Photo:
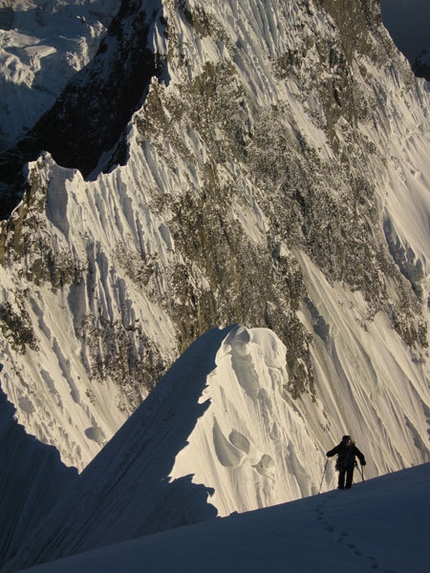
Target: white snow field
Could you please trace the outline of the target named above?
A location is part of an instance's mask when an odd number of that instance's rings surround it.
[[[428,570],[430,559],[430,547],[428,541],[430,505],[430,463],[355,485],[348,491],[334,491],[289,503],[182,528],[108,547],[29,569],[27,573],[136,573],[141,571],[147,573],[285,573],[423,573]]]
[[[198,339],[179,359],[144,402],[82,473],[68,493],[59,498],[57,505],[23,542],[16,557],[6,564],[4,571],[10,571],[185,525],[283,503],[295,498],[312,496],[335,489],[337,476],[332,459],[327,462],[325,453],[334,445],[329,435],[323,431],[316,437],[309,429],[311,423],[299,403],[284,397],[283,387],[286,382],[285,347],[271,331],[266,329],[248,329],[238,325],[221,329],[213,329]],[[358,413],[353,416],[358,426],[375,427],[373,439],[364,439],[365,433],[357,430],[353,435],[368,461],[364,475],[370,479],[387,470],[399,454],[379,429],[391,427],[393,433],[398,431],[392,420],[398,410],[390,406],[390,396],[400,392],[405,413],[413,408],[401,378],[392,380],[390,387],[381,387],[376,395],[350,386],[351,400],[369,401],[373,407],[367,411],[368,420],[360,420]],[[388,495],[387,481],[372,481],[359,490],[364,497],[346,497],[350,492],[336,492],[355,502],[364,511],[357,524],[369,516],[365,530],[370,532],[377,515],[392,526],[394,520],[384,507],[377,510],[376,496]],[[354,528],[355,519],[348,525],[347,509],[336,509],[337,498],[332,493],[317,502],[308,501],[313,511],[322,504],[333,511],[324,518],[326,525],[323,533],[329,541]],[[388,497],[397,507],[400,488],[404,487],[404,496],[420,496],[423,504],[428,503],[424,487],[409,487],[405,478]],[[390,439],[402,445],[403,455],[411,458],[417,448],[412,441],[398,435]],[[386,395],[382,409],[376,410],[380,395]],[[355,484],[361,483],[362,478],[358,469],[355,473]],[[367,546],[359,550],[371,556],[375,553]],[[350,427],[344,427],[338,434],[350,433]],[[335,515],[345,512],[339,525]],[[28,517],[32,516],[31,507],[26,507]],[[30,484],[36,491],[40,484]]]
[[[38,341],[38,351],[16,352],[6,340],[2,342],[2,388],[17,410],[16,417],[37,439],[56,446],[64,463],[83,470],[134,410],[128,399],[129,390],[110,378],[95,384],[86,363],[94,340],[76,336],[76,326],[94,315],[94,329],[101,328],[98,315],[131,328],[140,326],[170,364],[177,356],[177,331],[165,304],[156,303],[171,295],[167,279],[173,267],[184,262],[172,239],[170,208],[158,212],[151,207],[161,198],[177,201],[191,188],[197,194],[203,184],[207,151],[196,135],[186,141],[195,162],[187,162],[172,148],[167,156],[151,143],[141,142],[134,122],[130,127],[128,163],[87,182],[78,171],[57,166],[48,154],[28,166],[40,185],[40,202],[47,195],[46,212],[33,214],[36,231],[31,239],[47,246],[58,259],[79,268],[91,267],[93,283],[53,290],[49,284],[36,285],[29,274],[32,261],[18,260],[0,269],[0,302],[15,307],[21,299]],[[380,436],[373,457],[380,473],[428,461],[426,410],[429,406],[427,356],[406,346],[389,324],[385,312],[375,316],[359,291],[353,292],[343,282],[329,283],[321,270],[298,249],[293,254],[300,263],[307,292],[328,330],[327,341],[315,334],[312,316],[303,304],[298,315],[313,339],[310,348],[316,379],[316,403],[305,397],[296,404],[312,436],[329,433],[333,441],[348,425],[349,431],[368,440],[375,435]],[[403,69],[381,69],[365,58],[356,69],[357,77],[366,69],[366,82],[360,83],[363,93],[374,101],[374,114],[358,126],[376,153],[366,155],[357,165],[357,171],[374,178],[380,209],[390,226],[393,243],[407,254],[407,262],[421,273],[420,285],[426,302],[430,284],[427,263],[430,244],[428,221],[430,211],[428,158],[430,119],[425,110],[430,98],[421,81],[404,89]],[[221,21],[235,43],[249,47],[233,62],[238,74],[264,108],[278,101],[290,108],[301,134],[325,161],[336,162],[323,131],[314,121],[314,97],[300,98],[295,84],[277,81],[271,71],[272,52],[283,53],[295,43],[287,23],[302,18],[293,5],[271,0],[263,20],[246,4],[206,2],[205,7]],[[240,222],[244,233],[264,249],[269,230],[266,216],[259,204],[260,191],[248,176],[246,167],[232,161],[220,167],[221,176],[241,189],[246,199],[233,203],[229,217]],[[198,38],[169,3],[163,8],[178,36],[186,39],[183,47],[196,75],[206,63],[232,57],[210,37]],[[157,273],[146,291],[128,278],[129,271],[138,272],[142,254],[156,262]],[[181,70],[172,69],[170,85],[151,86],[175,97],[180,95]],[[305,24],[330,37],[334,33],[330,21],[320,20],[316,12]],[[168,50],[154,30],[154,44],[160,52]],[[201,291],[208,289],[205,277],[200,273]],[[312,52],[304,64],[313,70]],[[279,251],[289,253],[289,246],[280,242]],[[423,302],[423,315],[428,322],[428,310]],[[379,87],[376,96],[373,92],[373,80]]]
[[[116,0],[89,0],[85,2],[81,0],[1,0],[0,5],[0,90],[1,94],[0,107],[0,151],[14,144],[17,138],[23,135],[53,103],[70,78],[88,62],[94,54],[106,30],[106,25],[117,6]]]
[[[87,364],[96,337],[77,337],[77,325],[94,316],[94,334],[106,318],[138,333],[138,324],[169,364],[177,357],[177,329],[169,312],[169,274],[185,261],[173,238],[171,203],[203,189],[209,151],[199,133],[175,124],[191,159],[187,161],[169,141],[142,141],[137,120],[146,113],[143,107],[128,125],[128,163],[85,181],[78,171],[58,166],[47,153],[28,166],[35,188],[33,200],[46,208],[32,212],[30,239],[67,267],[92,270],[80,284],[57,288],[33,281],[31,252],[20,258],[11,256],[10,266],[0,266],[0,303],[25,314],[38,342],[37,349],[16,350],[9,340],[0,338],[2,391],[16,408],[16,420],[43,443],[54,445],[64,463],[83,471],[74,487],[25,541],[17,558],[4,569],[95,549],[195,521],[211,520],[210,524],[146,539],[145,543],[164,540],[228,523],[235,530],[250,519],[249,547],[238,552],[245,559],[260,548],[252,521],[271,515],[279,517],[279,532],[268,541],[289,554],[299,572],[307,561],[319,561],[306,528],[322,533],[318,548],[339,571],[356,570],[413,571],[413,558],[422,560],[423,546],[410,553],[397,537],[408,524],[412,546],[428,528],[421,520],[418,532],[405,521],[399,524],[390,513],[415,503],[399,494],[421,498],[419,518],[424,515],[425,487],[418,486],[419,471],[372,481],[384,474],[430,461],[429,438],[430,411],[429,364],[426,349],[408,346],[394,330],[385,309],[374,313],[360,291],[353,292],[343,281],[329,282],[320,268],[298,247],[291,253],[300,266],[306,291],[326,329],[326,336],[319,335],[310,309],[303,303],[297,314],[311,340],[309,350],[315,375],[315,394],[304,394],[295,401],[285,389],[289,381],[286,357],[291,350],[269,330],[223,325],[200,338],[176,363],[134,415],[129,390],[110,378],[95,381]],[[245,86],[258,110],[279,106],[291,113],[291,121],[319,162],[329,165],[338,162],[321,124],[322,106],[313,93],[274,75],[272,63],[302,41],[301,32],[338,43],[339,35],[331,19],[313,6],[308,15],[294,2],[267,0],[262,11],[260,2],[206,0],[204,9],[223,26],[223,42],[209,35],[197,36],[174,1],[164,1],[163,9],[189,67],[171,67],[169,84],[153,82],[149,94],[178,99],[186,78],[196,79],[206,66],[230,63],[238,86]],[[405,256],[404,263],[417,272],[424,320],[429,321],[430,185],[428,92],[424,82],[414,80],[403,58],[393,57],[393,65],[382,68],[365,56],[352,65],[359,97],[368,100],[370,112],[358,124],[355,133],[368,142],[355,166],[357,176],[374,184],[381,219],[377,225],[391,229],[388,238]],[[233,158],[220,166],[218,176],[225,185],[235,184],[238,194],[227,215],[257,247],[266,248],[270,228],[261,197],[263,192],[250,176],[246,165]],[[353,435],[368,461],[365,484],[357,484],[348,498],[332,493],[307,500],[313,520],[299,526],[300,504],[287,506],[295,515],[284,522],[279,504],[334,489],[336,476],[331,462],[322,480],[326,453],[346,432]],[[143,253],[158,269],[146,290],[129,279],[130,271],[139,273]],[[33,70],[24,70],[19,54],[9,86],[31,83]],[[49,483],[49,468],[32,481],[23,481],[22,491],[38,496],[40,482]],[[320,59],[314,47],[302,64],[302,72],[310,80]],[[31,512],[30,503],[4,536],[17,538]],[[153,45],[155,53],[168,54],[168,40],[154,26]],[[347,512],[335,506],[347,499],[365,512],[348,521]],[[342,201],[342,181],[325,181],[337,201]],[[49,61],[45,39],[30,66]],[[205,275],[197,268],[196,279],[202,292],[209,287]],[[1,510],[17,500],[9,492],[0,497]],[[279,506],[271,510],[230,517],[233,512],[249,512],[270,505]],[[390,500],[378,511],[376,501],[391,490]],[[63,471],[57,459],[56,488],[61,489]],[[199,570],[224,557],[220,548]],[[290,246],[276,236],[278,251],[289,253]],[[307,543],[295,556],[294,543],[284,546],[289,537],[296,543]],[[339,142],[348,149],[348,139],[339,125]],[[24,89],[8,100],[19,104],[26,93]],[[387,527],[387,537],[375,542],[373,522],[380,536]],[[403,550],[412,565],[407,570],[399,557]],[[19,222],[19,208],[12,214],[10,224]],[[83,10],[96,3],[75,3]],[[6,107],[0,115],[9,126]],[[104,32],[95,15],[97,34]],[[90,57],[84,49],[80,66]],[[276,555],[272,545],[263,555]],[[167,201],[164,209],[158,209],[159,200]],[[16,32],[3,30],[3,38]],[[56,48],[61,33],[52,40]],[[416,483],[414,490],[403,483]]]

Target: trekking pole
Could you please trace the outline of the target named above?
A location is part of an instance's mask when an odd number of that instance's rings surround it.
[[[320,485],[318,493],[319,496],[321,489],[323,481],[326,471],[329,460],[327,459],[324,469]]]
[[[361,474],[362,479],[363,483],[365,481],[364,476],[364,471],[362,466],[360,464],[359,469],[359,470]]]

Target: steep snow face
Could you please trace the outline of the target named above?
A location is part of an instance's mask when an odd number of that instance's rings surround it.
[[[23,542],[35,529],[58,500],[62,496],[77,482],[78,475],[75,469],[66,468],[61,462],[57,449],[40,443],[34,437],[27,435],[24,428],[18,425],[14,417],[14,408],[0,390],[0,475],[3,494],[0,500],[0,567],[14,556]]]
[[[388,472],[400,464],[406,466],[430,459],[428,445],[423,438],[429,424],[423,413],[428,412],[429,402],[425,372],[416,375],[401,347],[383,348],[376,340],[389,334],[389,327],[380,320],[358,339],[353,335],[354,311],[346,310],[341,314],[335,309],[344,293],[333,291],[326,299],[324,313],[333,322],[344,323],[342,343],[330,352],[320,346],[318,365],[329,361],[333,366],[329,379],[319,378],[316,403],[308,399],[293,400],[287,395],[288,377],[286,358],[288,350],[272,332],[262,329],[234,328],[224,340],[216,357],[216,367],[210,374],[200,402],[210,404],[205,414],[199,419],[186,447],[177,455],[171,474],[174,479],[192,472],[194,483],[202,483],[214,490],[211,501],[221,515],[227,515],[233,511],[246,511],[317,493],[321,484],[324,488],[334,484],[334,468],[330,464],[324,484],[320,481],[323,474],[324,454],[331,446],[332,435],[338,441],[344,433],[353,433],[367,458],[366,474],[371,477]],[[344,305],[352,308],[353,297]],[[322,281],[318,271],[313,280]],[[405,380],[404,371],[412,378]]]
[[[149,396],[77,479],[75,486],[21,545],[19,553],[1,571],[10,571],[144,535],[237,512],[244,512],[323,492],[337,487],[333,460],[326,462],[325,452],[333,446],[333,429],[338,437],[355,429],[359,447],[366,457],[365,477],[372,478],[402,463],[410,465],[421,459],[417,447],[406,434],[416,427],[416,437],[425,430],[417,394],[428,394],[424,381],[414,380],[407,384],[395,369],[394,357],[385,353],[384,360],[391,373],[391,379],[365,383],[352,371],[361,367],[357,341],[345,341],[350,354],[338,360],[349,364],[350,371],[341,391],[329,382],[321,391],[316,404],[306,399],[293,401],[288,395],[287,349],[269,329],[250,329],[238,325],[222,329],[213,329],[201,337],[182,355]],[[376,324],[380,336],[390,333],[385,324]],[[399,415],[408,417],[408,426],[396,419]],[[332,431],[323,431],[329,420],[333,424]],[[340,426],[344,413],[350,425]],[[361,482],[362,478],[357,468],[354,481]],[[368,369],[376,362],[369,356]],[[403,357],[395,355],[399,364]]]
[[[0,4],[0,66],[2,70],[0,77],[1,102],[0,111],[0,152],[16,142],[17,138],[23,135],[55,101],[62,89],[74,74],[91,60],[106,30],[106,26],[117,7],[116,0],[91,0],[87,2],[80,0],[45,1],[33,0],[3,0]]]
[[[333,435],[338,442],[343,434],[352,432],[367,457],[366,475],[373,478],[400,465],[408,466],[429,458],[428,445],[419,437],[425,435],[427,424],[423,414],[429,407],[426,377],[415,375],[401,347],[383,348],[377,340],[390,334],[384,321],[378,321],[357,340],[351,328],[345,328],[341,348],[319,353],[317,367],[322,372],[327,361],[334,365],[331,377],[318,387],[316,403],[308,399],[292,400],[288,394],[287,349],[270,330],[236,327],[225,338],[216,356],[216,367],[210,374],[200,402],[209,404],[207,411],[198,421],[188,440],[188,444],[176,457],[170,477],[177,478],[192,472],[194,483],[202,483],[214,490],[211,501],[221,515],[277,504],[285,500],[308,496],[334,485],[334,466],[330,464],[323,484],[322,479],[325,452],[332,447]],[[332,296],[326,298],[326,315],[333,312],[332,320],[352,324],[354,319],[348,308],[341,315],[336,311],[335,298],[345,296],[340,292],[333,291]],[[408,381],[403,379],[405,370],[413,379]],[[381,361],[376,358],[380,352],[384,355]],[[389,379],[382,368],[390,372]],[[318,273],[314,280],[322,280]]]
[[[210,500],[222,516],[235,511],[241,512],[317,493],[322,471],[323,458],[315,442],[312,433],[308,432],[306,419],[298,406],[287,394],[288,378],[285,347],[274,334],[267,330],[249,330],[243,327],[236,327],[224,339],[216,357],[216,367],[209,375],[200,402],[209,404],[207,412],[198,421],[195,429],[188,440],[188,445],[177,455],[171,474],[172,480],[192,472],[194,482],[205,484],[214,490]]]
[[[428,569],[428,527],[430,468],[429,464],[399,472],[356,487],[350,496],[334,492],[292,503],[209,522],[104,548],[31,569],[28,573],[91,573],[102,571],[106,573],[134,573],[144,565],[146,573],[177,572],[185,562],[189,573],[210,573],[246,571],[250,573],[263,573],[288,569],[305,573],[312,573],[317,567],[318,573],[344,573],[346,562],[351,573],[362,573],[367,570],[399,571],[413,573],[419,573]]]
[[[145,36],[154,55],[166,58],[167,74],[152,81],[124,134],[123,165],[117,167],[117,149],[107,151],[87,182],[77,170],[60,167],[47,152],[28,165],[28,191],[8,221],[1,223],[0,250],[1,385],[29,433],[57,447],[64,461],[84,470],[73,490],[43,524],[31,523],[32,538],[15,563],[19,566],[191,522],[281,502],[335,486],[335,472],[329,462],[321,484],[326,461],[324,454],[345,433],[352,433],[368,460],[368,477],[429,461],[428,271],[429,236],[429,98],[424,82],[416,82],[380,23],[376,2],[361,3],[358,13],[338,11],[343,2],[268,0],[263,7],[256,1],[156,1],[157,18]],[[144,3],[129,1],[118,28],[126,35]],[[159,383],[160,376],[194,339],[207,332]],[[113,439],[108,441],[155,385],[155,389]],[[212,326],[235,324],[248,326],[211,330]],[[85,71],[79,78],[97,78]]]
[[[35,159],[43,149],[51,152],[56,161],[64,166],[79,168],[86,178],[93,170],[99,171],[103,167],[108,171],[113,163],[126,162],[126,152],[123,139],[133,112],[140,107],[152,77],[162,75],[164,70],[164,55],[152,49],[152,38],[165,35],[165,23],[162,14],[161,0],[122,0],[117,14],[112,20],[95,56],[84,69],[75,74],[52,107],[18,145],[26,161]],[[106,166],[105,153],[110,159]]]
[[[169,318],[133,280],[128,286],[127,276],[139,277],[144,283],[146,268],[137,246],[129,240],[132,233],[140,238],[149,258],[152,252],[168,252],[167,233],[161,233],[162,221],[153,220],[142,227],[143,222],[129,218],[135,204],[146,204],[136,182],[128,184],[128,174],[120,185],[125,195],[117,195],[115,191],[118,172],[111,178],[106,178],[99,191],[90,190],[80,176],[58,167],[47,157],[39,163],[37,170],[39,179],[34,203],[42,202],[45,208],[41,214],[36,207],[28,211],[37,234],[32,229],[24,241],[29,245],[39,244],[36,250],[23,264],[15,260],[17,276],[25,276],[31,288],[24,294],[5,267],[1,267],[1,303],[4,321],[12,326],[5,334],[7,342],[3,356],[2,386],[18,409],[20,421],[44,442],[58,446],[64,462],[82,469],[122,424],[159,379],[150,378],[165,369],[165,361],[172,362],[175,356],[175,330]],[[45,194],[49,178],[52,189],[46,203]],[[45,284],[49,276],[57,284]],[[124,362],[118,357],[124,352]],[[119,229],[124,236],[119,240]],[[23,350],[25,358],[19,358]]]
[[[429,231],[429,167],[426,154],[429,144],[428,92],[415,80],[379,22],[377,4],[370,1],[356,19],[339,17],[339,3],[267,1],[262,9],[259,2],[175,2],[166,0],[148,37],[152,51],[168,59],[165,81],[152,80],[144,105],[128,124],[125,165],[115,166],[115,154],[107,151],[102,163],[110,173],[93,172],[91,181],[85,181],[77,170],[60,168],[47,153],[28,166],[29,191],[8,221],[2,222],[0,248],[0,299],[3,361],[2,387],[17,408],[17,416],[30,432],[59,448],[63,460],[83,469],[157,382],[161,374],[190,343],[212,326],[239,323],[270,327],[286,346],[285,404],[275,411],[293,421],[292,407],[300,402],[310,437],[293,444],[290,468],[299,473],[304,462],[296,451],[327,437],[326,448],[348,430],[369,445],[375,435],[375,474],[428,460],[427,320]],[[217,449],[224,461],[248,464],[254,477],[259,478],[257,457],[275,460],[277,448],[257,441],[249,459],[233,442],[232,457]],[[308,478],[295,478],[283,493],[294,496],[313,491]],[[219,445],[235,430],[244,448],[244,419],[218,433]],[[219,500],[220,511],[232,510],[226,501]],[[262,486],[256,485],[262,499],[270,500]],[[258,502],[249,485],[246,495]],[[381,431],[382,411],[387,421]]]
[[[199,417],[207,410],[208,404],[199,401],[210,373],[214,369],[216,356],[222,342],[231,328],[217,329],[205,334],[188,349],[161,380],[156,388],[80,476],[76,487],[70,491],[29,539],[24,540],[20,554],[5,567],[10,570],[91,548],[189,523],[201,521],[215,517],[217,510],[207,501],[209,490],[204,484],[194,485],[188,472],[176,480],[169,480],[168,476],[177,454],[186,446],[188,438]]]

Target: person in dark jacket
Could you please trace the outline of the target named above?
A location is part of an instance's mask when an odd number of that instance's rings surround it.
[[[347,489],[351,488],[353,479],[354,467],[356,466],[356,462],[355,458],[358,457],[362,466],[366,465],[365,458],[361,451],[357,448],[349,435],[345,435],[342,439],[341,443],[327,453],[326,456],[331,457],[337,454],[336,470],[339,470],[338,487],[340,489]]]

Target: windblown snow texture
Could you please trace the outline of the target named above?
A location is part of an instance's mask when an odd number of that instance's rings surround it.
[[[429,461],[428,343],[429,301],[429,94],[425,82],[416,79],[383,26],[378,1],[346,3],[340,0],[256,1],[175,0],[122,2],[115,18],[110,1],[67,4],[92,24],[82,37],[79,65],[50,112],[31,115],[28,137],[4,158],[1,193],[13,213],[0,223],[0,314],[1,386],[26,432],[57,448],[63,462],[84,472],[76,487],[90,499],[92,489],[99,493],[102,512],[80,507],[73,493],[54,509],[59,530],[71,534],[69,547],[63,538],[54,548],[34,520],[33,536],[19,558],[28,563],[101,543],[102,533],[114,540],[119,532],[102,499],[123,480],[110,440],[141,403],[156,388],[161,377],[194,341],[209,332],[200,347],[211,360],[186,382],[183,401],[166,398],[167,410],[148,413],[152,425],[166,438],[178,430],[176,408],[188,410],[174,446],[165,450],[154,484],[157,494],[149,505],[160,518],[136,522],[136,495],[148,507],[138,468],[154,466],[158,436],[149,429],[148,445],[133,424],[123,432],[136,432],[139,456],[120,444],[130,490],[113,513],[128,536],[174,524],[280,503],[317,492],[326,452],[345,432],[353,435],[369,460],[368,478]],[[39,43],[13,31],[8,11],[2,37],[13,44],[13,55],[14,83],[41,60],[40,51],[27,49]],[[169,491],[185,500],[195,491],[198,504],[190,515],[172,505]],[[43,5],[62,21],[65,13],[56,2]],[[84,515],[88,522],[88,546],[79,533]],[[43,20],[44,8],[23,18]],[[106,470],[99,483],[85,476],[99,476],[98,464]],[[323,487],[333,486],[334,474],[329,470]],[[25,151],[34,159],[20,169]],[[223,333],[218,326],[242,324]],[[117,86],[118,106],[109,98]],[[111,66],[122,73],[120,86]],[[119,512],[122,502],[132,514]],[[58,48],[62,33],[51,42]]]
[[[25,135],[15,148],[6,151],[0,159],[0,178],[10,186],[25,163],[36,159],[42,151],[49,151],[57,162],[64,166],[77,168],[86,176],[97,167],[104,154],[116,148],[115,156],[118,162],[126,162],[126,157],[124,137],[127,125],[133,113],[143,102],[152,77],[160,75],[164,68],[163,58],[152,51],[150,44],[154,29],[161,17],[161,1],[122,0],[117,14],[113,19],[96,53],[89,63],[72,77],[53,105]],[[16,204],[20,197],[19,193],[16,198],[3,198],[3,204],[0,215],[3,219]]]
[[[187,444],[187,440],[197,422],[210,405],[209,400],[200,401],[209,374],[215,366],[216,352],[229,329],[213,331],[202,337],[180,358],[147,399],[81,475],[77,485],[45,520],[17,557],[5,568],[10,570],[82,551],[182,525],[206,520],[215,517],[217,512],[207,499],[211,491],[206,485],[192,483],[192,468],[173,481],[169,477],[177,455]]]
[[[399,573],[421,573],[429,567],[428,528],[430,473],[430,465],[426,464],[357,485],[348,492],[332,492],[287,504],[233,516],[130,541],[31,569],[28,573],[93,573],[98,570],[107,573],[134,573],[144,566],[147,573],[174,573],[181,570],[186,562],[188,573],[212,573],[245,571],[251,573],[263,573],[288,570],[312,573],[317,569],[319,573],[344,573],[346,564],[350,573],[362,573],[366,571],[391,571]]]
[[[279,504],[293,498],[312,496],[336,487],[335,463],[326,462],[325,452],[330,444],[326,436],[312,437],[307,416],[300,413],[303,406],[284,396],[287,377],[284,346],[267,328],[250,330],[238,325],[233,327],[212,330],[201,337],[184,353],[139,408],[83,472],[71,490],[22,543],[17,556],[5,565],[4,571],[11,571],[145,535],[236,513]],[[367,458],[366,477],[375,476],[375,464],[380,463],[375,442],[358,443]],[[382,427],[390,420],[382,415],[378,421]],[[361,476],[357,470],[354,481],[361,482]],[[387,451],[386,462],[391,458]]]

